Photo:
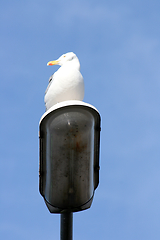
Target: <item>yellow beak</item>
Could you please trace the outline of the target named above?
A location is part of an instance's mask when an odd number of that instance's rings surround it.
[[[58,65],[59,63],[59,61],[57,60],[53,61],[49,61],[47,64],[47,66]]]

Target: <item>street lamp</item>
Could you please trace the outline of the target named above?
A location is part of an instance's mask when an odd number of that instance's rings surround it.
[[[96,108],[89,104],[79,101],[74,101],[73,100],[59,103],[50,108],[41,118],[39,127],[40,147],[40,152],[39,189],[50,212],[53,213],[61,213],[61,239],[72,239],[72,213],[75,212],[85,210],[91,206],[94,194],[94,190],[97,188],[99,181],[99,153],[100,131],[100,116]]]

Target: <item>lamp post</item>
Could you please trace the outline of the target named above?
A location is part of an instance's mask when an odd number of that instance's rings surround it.
[[[66,101],[55,105],[48,110],[41,118],[39,127],[40,147],[40,159],[39,182],[39,189],[50,212],[53,213],[61,213],[61,240],[72,240],[72,224],[73,212],[85,210],[91,206],[94,194],[94,191],[97,187],[99,183],[99,153],[100,131],[100,116],[96,108],[89,104],[79,101]]]

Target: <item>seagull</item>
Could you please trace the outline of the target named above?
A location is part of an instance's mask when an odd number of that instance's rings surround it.
[[[63,101],[72,100],[78,100],[82,101],[84,97],[84,82],[82,74],[80,72],[80,63],[78,57],[73,52],[69,52],[65,54],[64,54],[56,60],[48,62],[46,66],[58,65],[62,66],[49,78],[49,83],[45,93],[44,102],[45,100],[46,111],[51,107],[56,104]]]

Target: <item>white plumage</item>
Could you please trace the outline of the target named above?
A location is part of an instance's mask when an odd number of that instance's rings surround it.
[[[83,78],[80,72],[80,65],[79,61],[77,57],[73,52],[69,52],[69,53],[64,54],[58,59],[54,61],[50,61],[47,65],[60,65],[61,67],[51,76],[49,80],[49,84],[46,90],[45,95],[44,102],[45,100],[46,110],[47,110],[54,105],[59,102],[70,100],[78,100],[82,101],[84,97],[84,83]]]

